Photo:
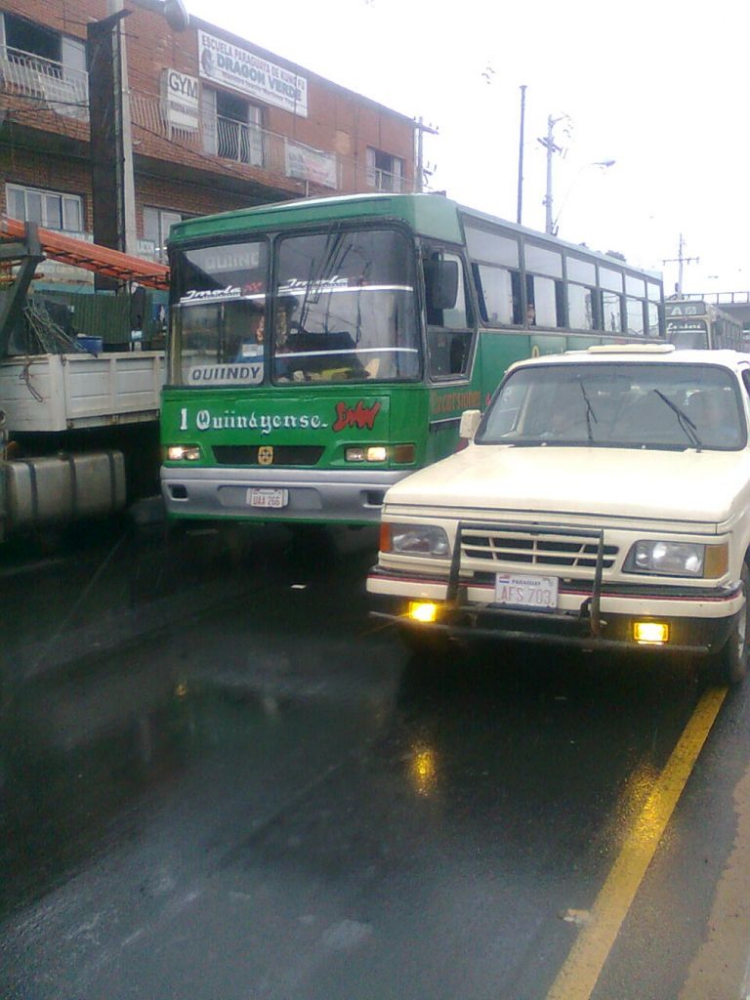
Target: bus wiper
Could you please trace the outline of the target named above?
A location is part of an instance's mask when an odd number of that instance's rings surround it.
[[[595,423],[599,423],[594,411],[586,390],[582,381],[579,381],[579,385],[586,405],[586,412],[585,410],[588,439],[588,443],[590,444],[594,442],[591,423],[592,419]]]
[[[659,389],[653,389],[654,393],[676,414],[678,423],[688,438],[698,451],[702,450],[702,441],[697,433],[697,429],[695,424],[689,416]]]
[[[323,254],[319,261],[315,256],[311,259],[307,277],[307,282],[300,309],[299,326],[302,331],[306,329],[311,297],[313,302],[317,303],[320,293],[321,286],[331,270],[331,265],[335,264],[339,246],[343,238],[343,233],[337,230],[335,222],[328,228]]]

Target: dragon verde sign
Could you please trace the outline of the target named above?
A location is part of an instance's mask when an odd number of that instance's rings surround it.
[[[224,39],[219,38],[199,30],[198,35],[200,77],[208,80],[307,118],[307,79],[284,68],[251,51]]]

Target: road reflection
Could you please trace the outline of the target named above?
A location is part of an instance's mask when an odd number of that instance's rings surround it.
[[[5,962],[0,974],[0,995],[20,983],[43,1000],[54,995],[42,984],[55,980],[72,995],[123,996],[120,960],[103,961],[99,938],[109,941],[111,956],[128,947],[128,982],[134,993],[158,995],[157,983],[179,982],[192,955],[197,997],[219,997],[226,973],[272,997],[303,995],[313,1000],[360,995],[397,995],[403,967],[416,971],[420,996],[496,995],[498,984],[523,981],[526,996],[543,996],[544,968],[535,958],[540,937],[553,960],[569,946],[569,913],[585,913],[621,844],[622,830],[641,807],[701,694],[701,682],[686,664],[589,657],[510,645],[480,647],[442,662],[408,655],[392,632],[370,621],[363,577],[371,555],[366,551],[344,554],[306,538],[303,543],[240,552],[216,599],[122,648],[8,685],[0,714],[0,868],[0,919]],[[72,912],[79,927],[100,918],[101,930],[68,957],[55,942],[66,941]],[[28,979],[29,928],[45,912],[33,942],[35,977]],[[153,958],[172,949],[180,966],[166,970]],[[200,963],[209,939],[223,961]]]

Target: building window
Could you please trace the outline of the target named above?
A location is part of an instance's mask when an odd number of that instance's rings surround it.
[[[171,226],[190,216],[175,211],[149,207],[144,207],[143,214],[144,240],[153,243],[155,257],[161,261],[166,261],[166,248]]]
[[[404,171],[404,160],[371,147],[367,147],[367,181],[369,186],[381,191],[401,193]]]
[[[6,184],[6,200],[8,216],[26,222],[34,222],[44,228],[78,234],[84,231],[83,199],[79,196],[8,184]]]
[[[206,151],[225,159],[256,166],[264,166],[264,134],[261,108],[236,95],[202,87],[202,103],[204,146]]]
[[[86,119],[88,115],[88,75],[86,71],[86,51],[84,43],[12,14],[0,14],[0,69],[5,80],[15,86],[19,93],[40,97],[51,110],[66,116]]]

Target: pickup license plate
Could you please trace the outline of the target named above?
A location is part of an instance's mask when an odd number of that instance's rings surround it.
[[[249,506],[256,508],[266,508],[279,509],[285,507],[288,503],[288,490],[277,488],[250,488],[247,492],[247,502]]]
[[[495,603],[507,607],[516,607],[530,610],[551,611],[557,609],[558,583],[558,578],[529,575],[505,574],[497,574],[495,585]]]

